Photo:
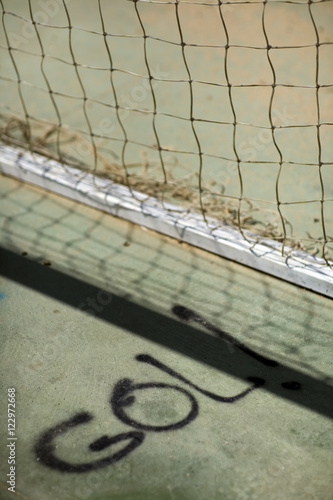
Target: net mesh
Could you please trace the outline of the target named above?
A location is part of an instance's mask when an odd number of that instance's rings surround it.
[[[34,0],[18,1],[0,0],[3,31],[0,42],[2,67],[0,85],[4,102],[1,107],[1,140],[5,143],[20,146],[67,164],[128,186],[132,191],[137,190],[160,199],[177,202],[208,217],[236,226],[246,239],[246,228],[260,237],[269,237],[293,248],[300,248],[324,258],[326,265],[331,265],[333,256],[333,105],[333,1],[161,1],[147,0],[122,1]]]

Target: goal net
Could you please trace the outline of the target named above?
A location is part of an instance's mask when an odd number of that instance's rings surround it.
[[[318,278],[328,280],[318,291],[332,294],[333,223],[333,1],[256,0],[252,1],[187,0],[0,0],[2,14],[0,90],[3,102],[0,109],[1,170],[126,218],[304,286]],[[308,276],[297,277],[300,269]]]

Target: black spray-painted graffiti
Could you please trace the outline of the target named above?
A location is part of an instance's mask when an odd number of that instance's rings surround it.
[[[122,422],[135,430],[118,434],[114,436],[104,435],[89,445],[89,450],[93,452],[101,451],[123,441],[127,443],[123,448],[105,458],[85,463],[70,463],[56,457],[54,441],[56,437],[67,432],[80,425],[87,424],[93,420],[93,415],[87,412],[81,412],[51,428],[42,434],[35,445],[35,453],[39,461],[49,467],[63,472],[76,473],[86,472],[106,467],[115,463],[122,459],[141,445],[145,438],[145,432],[163,432],[180,429],[188,425],[199,415],[199,404],[191,392],[177,385],[153,382],[147,383],[134,383],[132,379],[125,378],[116,383],[112,392],[110,403],[113,414]],[[189,413],[182,419],[169,425],[148,425],[133,419],[127,414],[126,409],[130,408],[135,402],[135,392],[149,389],[171,389],[186,396],[190,405]],[[265,384],[265,380],[258,377],[248,377],[251,386],[239,394],[229,397],[221,396],[201,388],[174,370],[148,354],[138,354],[135,359],[139,362],[146,363],[158,369],[196,391],[217,402],[224,403],[234,403]],[[261,363],[269,367],[277,367],[278,363],[257,353],[230,335],[224,332],[207,321],[194,312],[182,306],[177,305],[173,307],[174,314],[184,321],[193,321],[199,323],[225,341],[234,346]],[[286,390],[299,390],[301,386],[297,381],[289,381],[281,384]]]

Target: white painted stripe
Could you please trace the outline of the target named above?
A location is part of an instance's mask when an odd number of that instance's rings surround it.
[[[333,270],[327,266],[324,260],[301,251],[284,248],[289,257],[281,255],[282,245],[272,240],[262,239],[257,244],[258,236],[248,231],[244,231],[249,242],[245,240],[238,230],[230,226],[223,226],[217,221],[210,218],[206,224],[201,215],[188,211],[182,207],[167,203],[163,204],[156,199],[135,191],[131,192],[126,186],[119,185],[72,167],[64,165],[37,154],[32,154],[24,150],[0,144],[0,172],[17,178],[120,217],[227,258],[295,284],[333,298]]]

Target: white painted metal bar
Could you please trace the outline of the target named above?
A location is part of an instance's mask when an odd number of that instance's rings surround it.
[[[286,248],[287,257],[281,254],[281,244],[268,239],[262,239],[257,243],[258,236],[244,230],[249,241],[246,241],[236,228],[221,225],[217,220],[209,219],[207,224],[201,215],[188,211],[182,207],[167,203],[163,204],[156,199],[137,192],[132,192],[125,186],[119,185],[72,167],[64,165],[37,154],[32,154],[23,150],[0,144],[0,172],[12,176],[114,215],[128,220],[232,260],[300,286],[333,298],[333,270],[326,265],[325,261],[301,251]]]

